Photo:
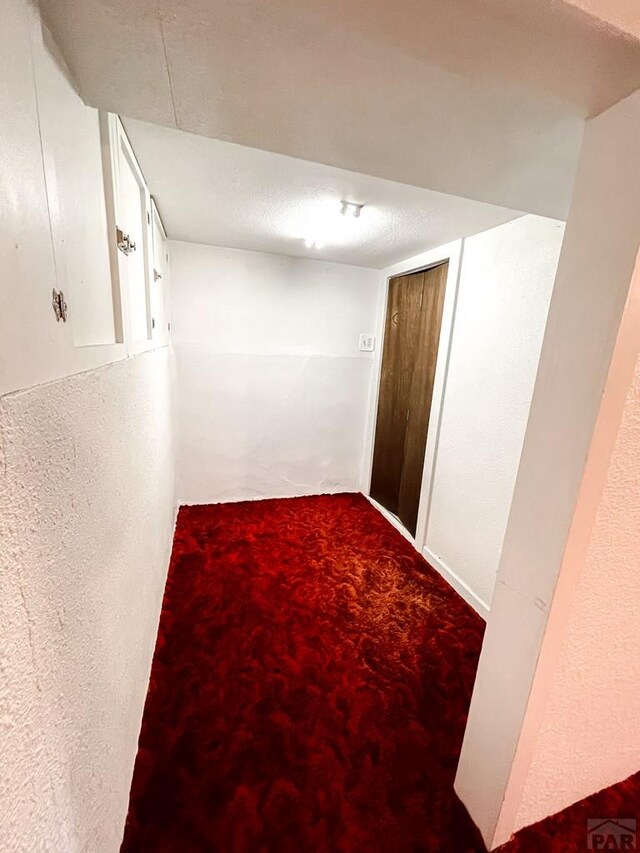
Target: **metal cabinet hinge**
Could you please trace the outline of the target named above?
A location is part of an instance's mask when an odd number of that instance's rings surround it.
[[[52,291],[52,305],[57,322],[66,322],[68,311],[67,304],[64,298],[64,295],[62,291],[58,291],[54,288]]]
[[[136,244],[131,240],[130,235],[126,234],[118,227],[116,227],[116,236],[117,246],[120,251],[127,256],[132,252],[136,250]]]

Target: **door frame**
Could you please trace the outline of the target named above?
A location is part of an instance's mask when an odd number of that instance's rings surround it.
[[[380,279],[377,317],[376,322],[376,337],[379,342],[374,358],[370,388],[362,483],[364,493],[369,497],[372,473],[376,423],[383,354],[389,283],[392,278],[417,272],[448,262],[448,267],[443,311],[423,471],[416,533],[415,538],[401,525],[393,515],[376,503],[386,516],[414,545],[421,553],[426,544],[429,516],[440,431],[455,319],[464,241],[461,239],[410,258],[382,270]]]

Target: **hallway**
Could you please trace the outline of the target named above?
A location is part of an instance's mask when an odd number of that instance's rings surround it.
[[[180,511],[137,758],[123,851],[284,851],[482,850],[474,829],[455,800],[452,787],[483,631],[483,622],[361,494],[339,495],[186,507]]]
[[[640,5],[624,0],[371,1],[367,3],[197,0],[5,0],[0,31],[0,276],[5,311],[0,313],[0,853],[469,853],[635,849],[640,823],[640,198]]]

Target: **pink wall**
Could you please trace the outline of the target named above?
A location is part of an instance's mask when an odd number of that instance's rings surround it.
[[[586,540],[586,554],[568,611],[556,672],[550,690],[516,819],[516,828],[524,827],[640,770],[640,741],[638,737],[640,665],[640,357],[636,358],[631,385],[626,381],[626,400],[610,458],[606,446],[616,413],[619,388],[607,388],[588,464],[592,466],[609,458],[604,488],[599,494],[595,520]],[[618,385],[627,375],[629,356],[640,349],[640,313],[636,304],[628,305],[608,384]],[[593,499],[598,477],[586,474],[581,496],[582,505]],[[578,538],[588,530],[573,529],[574,537]],[[569,545],[567,559],[573,556]]]
[[[573,5],[613,27],[636,37],[640,37],[640,8],[637,0],[564,0],[569,4]]]

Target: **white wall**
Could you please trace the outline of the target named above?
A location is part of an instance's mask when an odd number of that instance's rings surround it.
[[[45,47],[35,7],[26,0],[3,0],[0,34],[0,276],[3,308],[0,312],[0,719],[2,754],[0,765],[0,850],[110,853],[119,849],[174,522],[173,455],[170,410],[170,354],[167,348],[127,359],[128,343],[115,344],[97,112],[86,109]],[[69,304],[69,323],[56,323],[51,304],[52,288],[63,288]]]
[[[610,783],[612,774],[629,770],[619,753],[637,740],[637,726],[627,729],[629,692],[637,689],[637,673],[631,665],[619,671],[619,650],[631,656],[635,653],[624,645],[626,618],[618,625],[615,614],[629,605],[619,595],[625,589],[636,596],[638,584],[626,575],[637,570],[637,561],[621,567],[622,586],[607,575],[618,572],[618,562],[597,568],[604,580],[601,598],[588,583],[580,590],[579,579],[585,570],[594,578],[590,541],[599,506],[599,497],[607,483],[608,442],[615,439],[638,350],[634,352],[619,404],[603,405],[611,396],[612,361],[637,256],[640,233],[640,173],[637,168],[637,152],[640,141],[640,93],[636,93],[587,123],[585,139],[547,324],[509,520],[456,780],[456,789],[490,846],[499,846],[526,820],[566,807],[566,792],[583,795]],[[523,799],[550,700],[554,713],[563,713],[565,706],[551,696],[559,672],[581,673],[586,665],[585,679],[599,686],[595,696],[585,682],[579,704],[592,706],[561,726],[563,747],[544,774],[546,779],[564,779],[556,788],[528,787],[526,803]],[[595,607],[592,639],[577,644],[572,606],[577,597]],[[614,718],[623,723],[614,741],[600,740],[601,750],[594,759],[584,749],[585,726],[607,733]],[[632,524],[636,509],[622,483],[618,483],[622,500],[614,510],[623,525]],[[624,556],[627,531],[622,527],[610,542],[612,549]],[[591,632],[589,613],[579,614],[580,631]],[[611,520],[606,522],[593,543],[602,558],[600,537]],[[564,700],[570,700],[571,685],[563,684]],[[552,761],[549,749],[543,746],[543,760]],[[603,643],[597,651],[593,642],[598,633]],[[634,318],[632,333],[637,335],[639,320]],[[630,303],[638,304],[638,286]]]
[[[196,503],[360,489],[372,354],[358,352],[358,335],[375,329],[380,273],[362,268],[184,243],[172,243],[172,328],[177,370],[178,492],[181,502]]]
[[[464,240],[457,301],[430,500],[425,543],[429,559],[467,590],[472,601],[486,614],[490,603],[511,503],[547,315],[564,229],[563,223],[530,214]]]
[[[564,231],[563,222],[528,214],[507,223],[409,259],[383,270],[377,328],[380,336],[384,328],[384,293],[388,278],[449,260],[447,286],[415,545],[469,603],[485,618],[488,614],[522,446],[552,288]],[[382,362],[378,353],[370,414],[367,461],[370,474],[376,411],[376,386]]]
[[[119,850],[171,543],[174,517],[172,448],[169,409],[169,352],[166,348],[0,399],[0,436],[2,453],[0,469],[0,714],[2,738],[0,781],[0,849],[109,853]]]

